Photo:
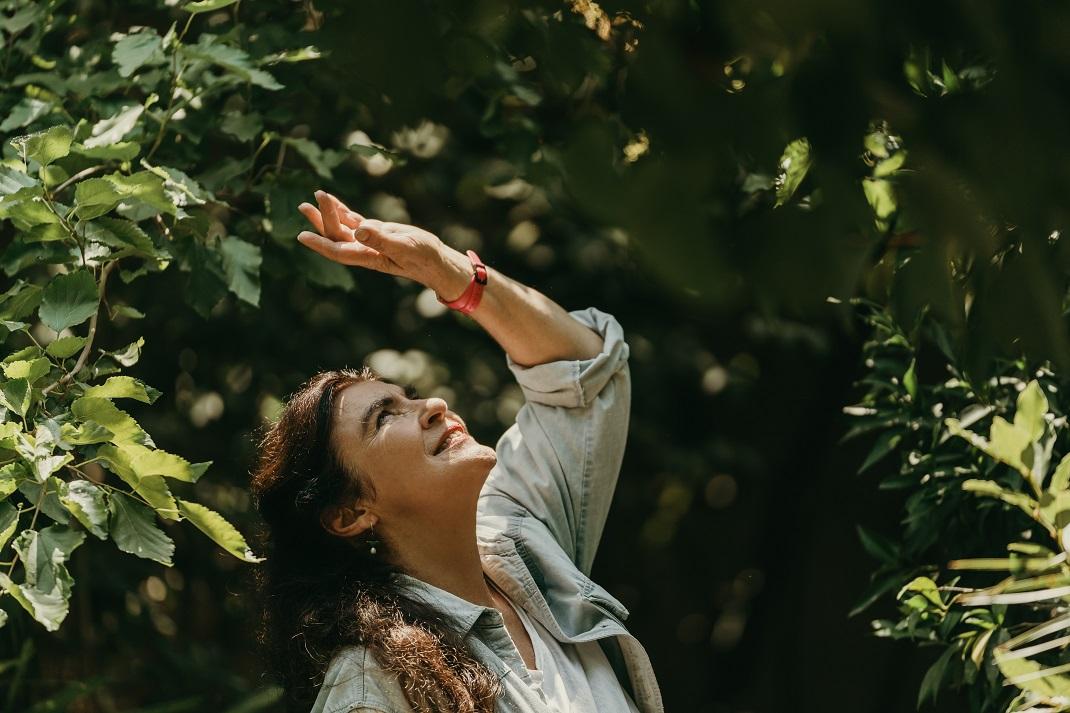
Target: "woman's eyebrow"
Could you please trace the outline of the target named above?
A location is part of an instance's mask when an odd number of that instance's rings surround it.
[[[393,395],[387,395],[376,399],[371,403],[363,415],[361,423],[362,429],[362,437],[367,438],[369,425],[376,411],[387,406],[392,406],[395,402],[397,398]]]
[[[366,410],[361,420],[362,430],[362,436],[366,438],[368,434],[368,429],[373,417],[378,410],[385,407],[393,407],[397,402],[397,396],[393,394],[388,394],[375,399]],[[410,383],[402,387],[406,397],[410,399],[418,399],[419,395],[418,391],[414,385]]]

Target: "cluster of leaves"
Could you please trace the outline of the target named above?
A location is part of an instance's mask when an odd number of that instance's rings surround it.
[[[1066,637],[1050,638],[1070,627],[1064,612],[1070,583],[1065,526],[1070,523],[1070,456],[1067,417],[1047,396],[1063,394],[1069,385],[1045,366],[1030,368],[1025,359],[1001,362],[996,375],[977,383],[959,368],[953,339],[941,322],[926,314],[911,331],[902,330],[887,309],[871,302],[857,299],[873,332],[864,349],[868,375],[859,382],[867,388],[861,403],[844,409],[856,422],[844,439],[876,433],[872,448],[859,470],[864,473],[898,455],[897,465],[880,482],[881,489],[907,491],[902,534],[896,539],[859,527],[865,549],[881,562],[870,588],[851,614],[862,612],[891,591],[897,592],[900,618],[873,621],[875,634],[944,648],[921,684],[918,704],[935,697],[942,688],[968,687],[973,710],[1070,709],[1070,685],[1064,676]],[[992,572],[1004,572],[1004,579],[986,586],[973,579]],[[919,363],[934,367],[933,378],[919,378]]]
[[[0,213],[5,233],[0,269],[14,281],[0,296],[0,338],[4,342],[0,390],[0,595],[18,603],[47,630],[56,630],[67,616],[73,580],[66,563],[88,535],[111,540],[123,551],[171,566],[174,543],[157,522],[187,520],[237,558],[259,562],[235,527],[210,508],[171,492],[175,483],[194,484],[208,467],[159,448],[131,415],[115,404],[121,398],[152,405],[161,392],[120,371],[138,362],[145,339],[112,350],[100,346],[101,312],[119,322],[142,318],[145,305],[109,304],[105,293],[113,271],[126,284],[174,265],[190,273],[188,300],[205,315],[228,292],[252,306],[259,302],[261,247],[222,228],[226,211],[249,194],[269,202],[271,188],[258,175],[258,157],[270,143],[290,148],[326,177],[347,155],[299,137],[280,137],[250,105],[257,94],[283,88],[266,67],[319,57],[314,48],[256,53],[247,50],[239,33],[191,35],[191,28],[208,13],[236,11],[236,0],[201,0],[173,10],[178,16],[164,34],[146,26],[67,48],[58,38],[82,35],[85,19],[64,10],[62,2],[8,1],[0,25],[5,34],[4,88],[14,99],[0,128],[9,135],[0,167]],[[214,139],[255,145],[247,159],[212,164],[199,156]],[[0,626],[8,615],[0,608]]]

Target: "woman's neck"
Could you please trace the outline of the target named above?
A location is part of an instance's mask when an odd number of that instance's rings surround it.
[[[398,566],[407,574],[446,591],[475,604],[490,607],[494,606],[490,588],[484,576],[475,533],[475,512],[470,519],[465,518],[466,526],[458,527],[456,521],[448,525],[424,523],[408,532],[391,533]]]

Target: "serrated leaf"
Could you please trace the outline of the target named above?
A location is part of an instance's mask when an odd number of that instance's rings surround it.
[[[220,245],[228,287],[240,299],[255,306],[259,305],[261,252],[259,247],[234,236],[227,236],[222,239]]]
[[[90,220],[106,214],[122,202],[140,201],[159,212],[176,215],[176,205],[166,194],[163,180],[152,172],[145,170],[126,176],[117,172],[101,178],[89,178],[78,183],[75,188],[75,213],[81,220]]]
[[[71,129],[64,125],[56,125],[48,129],[13,139],[9,142],[21,151],[25,152],[26,157],[37,162],[42,166],[46,166],[56,160],[69,155],[73,135]]]
[[[138,120],[144,111],[145,107],[139,103],[122,108],[112,116],[98,122],[92,127],[89,138],[82,142],[85,147],[89,149],[106,146],[119,142],[129,134],[137,124]]]
[[[141,149],[140,144],[134,140],[129,142],[118,142],[103,146],[88,147],[78,142],[74,142],[71,147],[71,152],[88,158],[104,160],[116,160],[129,161],[136,157]]]
[[[56,522],[66,525],[70,520],[69,515],[59,502],[57,493],[59,489],[60,479],[55,477],[50,478],[45,484],[39,483],[31,477],[18,482],[18,491],[31,503],[40,503],[40,511]]]
[[[147,446],[152,446],[151,438],[147,434],[130,415],[119,409],[107,398],[82,396],[71,403],[71,411],[79,420],[95,422],[113,433],[113,442],[119,444],[131,443]]]
[[[23,417],[25,417],[32,401],[32,391],[29,382],[25,379],[14,379],[0,383],[0,404]]]
[[[64,482],[60,487],[58,498],[62,505],[90,532],[101,540],[107,539],[108,511],[105,491],[87,480],[75,480],[70,482]]]
[[[247,562],[254,563],[263,561],[263,559],[255,555],[248,546],[244,538],[237,529],[218,513],[200,504],[178,499],[179,508],[182,515],[210,538],[234,556]]]
[[[206,33],[199,36],[197,45],[188,45],[181,48],[182,53],[191,58],[204,60],[217,66],[255,85],[271,90],[276,90],[284,88],[269,73],[254,66],[248,54],[239,48],[216,42],[212,36]]]
[[[85,534],[65,526],[53,525],[39,531],[25,530],[14,540],[13,547],[18,554],[24,570],[26,584],[47,591],[51,590],[59,573],[58,568],[66,562],[75,549],[84,542]]]
[[[37,359],[27,360],[19,360],[3,363],[2,368],[5,376],[10,379],[26,379],[31,385],[41,377],[47,374],[51,368],[51,362],[46,358],[42,357]]]
[[[161,392],[135,378],[128,376],[112,376],[106,380],[104,384],[92,386],[86,389],[84,396],[111,398],[131,398],[149,404],[153,403],[160,396]]]
[[[150,559],[171,567],[174,548],[173,540],[157,527],[153,511],[121,493],[115,492],[108,503],[111,516],[109,520],[109,533],[120,550],[143,558]]]
[[[118,249],[117,256],[129,255],[154,258],[161,254],[150,238],[141,227],[132,221],[124,219],[108,217],[100,217],[86,224],[85,236],[90,239]]]
[[[98,288],[92,273],[84,269],[80,269],[73,272],[55,276],[45,288],[39,313],[41,319],[50,329],[59,332],[66,328],[78,325],[89,319],[97,310],[99,298]]]
[[[124,481],[165,519],[176,520],[180,517],[176,503],[163,477],[159,475],[139,476],[131,462],[131,455],[121,448],[108,444],[98,448],[96,455],[107,467]]]
[[[69,423],[63,424],[61,432],[63,439],[73,445],[84,445],[108,442],[115,436],[112,432],[99,424],[91,422],[80,423],[77,427]]]
[[[74,336],[68,336],[55,339],[47,345],[45,351],[50,355],[57,358],[62,359],[68,358],[79,352],[84,346],[86,341],[86,337]]]
[[[0,550],[1,552],[16,531],[19,520],[20,511],[16,507],[5,501],[0,503]]]
[[[162,40],[153,29],[146,29],[123,37],[116,42],[112,55],[113,60],[117,66],[120,76],[129,77],[139,68],[151,59],[156,58],[162,58]]]

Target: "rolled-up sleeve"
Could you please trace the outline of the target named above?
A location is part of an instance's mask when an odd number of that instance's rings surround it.
[[[611,315],[593,307],[569,312],[570,316],[604,337],[602,352],[586,360],[560,360],[526,367],[517,364],[506,354],[507,364],[525,395],[525,402],[517,413],[516,422],[503,434],[496,445],[497,461],[483,489],[481,509],[494,512],[498,498],[520,505],[548,527],[553,536],[582,572],[589,574],[604,527],[623,460],[630,415],[631,384],[628,364],[629,350],[620,323]]]

